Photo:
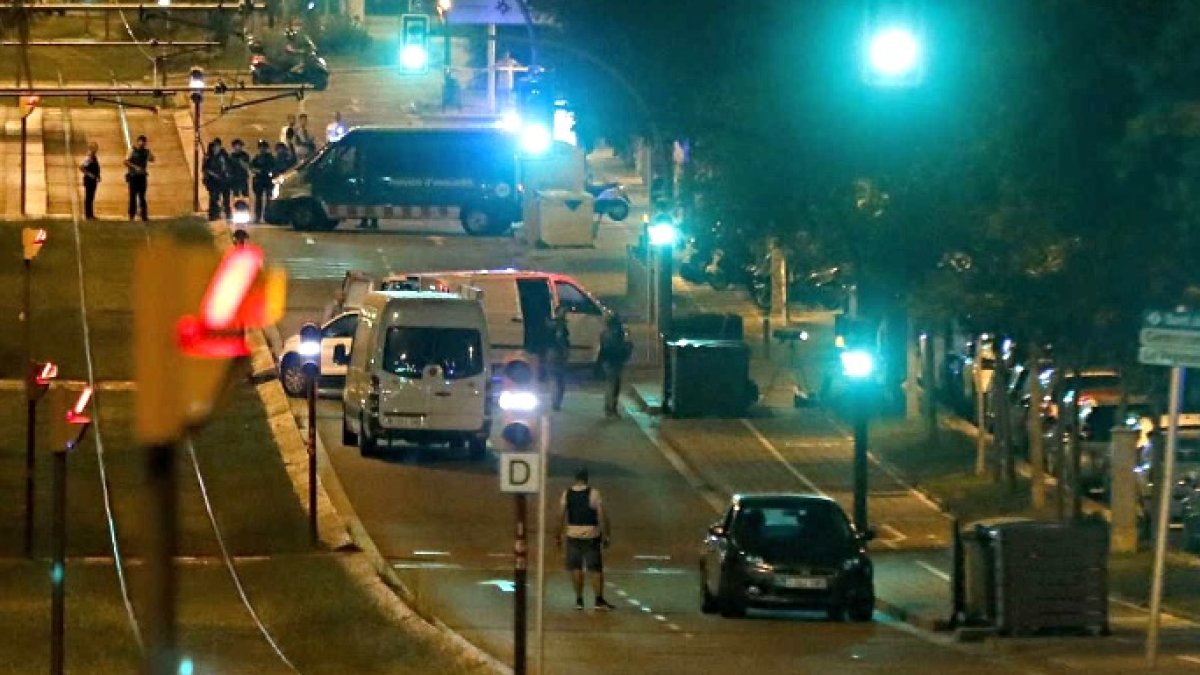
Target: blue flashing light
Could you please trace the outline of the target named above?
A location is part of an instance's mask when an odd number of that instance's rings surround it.
[[[847,350],[842,352],[840,356],[844,374],[848,377],[856,379],[861,379],[869,377],[873,372],[875,367],[874,358],[869,352],[862,350]]]
[[[427,67],[429,56],[425,46],[418,44],[408,44],[403,47],[400,52],[400,61],[402,68],[408,71],[423,71]]]
[[[531,122],[522,128],[520,139],[522,150],[528,154],[533,155],[541,155],[546,153],[550,149],[552,142],[552,135],[550,129],[546,125],[539,122]]]

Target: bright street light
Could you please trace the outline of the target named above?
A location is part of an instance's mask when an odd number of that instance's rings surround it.
[[[651,245],[665,247],[674,245],[678,236],[678,229],[673,219],[664,214],[659,214],[647,228],[647,232],[649,239]]]
[[[903,28],[893,27],[879,31],[871,38],[868,55],[870,67],[879,74],[891,78],[901,77],[911,74],[917,67],[920,56],[920,47],[917,39],[912,32]]]
[[[869,352],[862,350],[846,350],[841,353],[840,357],[844,374],[851,378],[858,379],[862,379],[870,376],[874,369],[874,358]]]
[[[193,66],[190,71],[188,85],[189,89],[196,90],[203,90],[205,87],[204,73],[203,69],[198,66]]]
[[[423,71],[426,67],[428,63],[428,52],[423,46],[416,44],[409,44],[402,48],[400,54],[400,62],[403,69],[410,71]]]
[[[539,122],[530,122],[522,128],[520,140],[522,149],[527,153],[531,155],[542,155],[550,149],[552,142],[552,135],[550,130],[543,124]]]

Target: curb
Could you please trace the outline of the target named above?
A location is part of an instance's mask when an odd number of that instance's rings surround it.
[[[658,433],[653,422],[645,418],[658,414],[649,412],[653,409],[634,387],[630,386],[625,389],[641,413],[634,415],[634,420],[645,435],[679,474],[695,489],[700,492],[701,496],[719,514],[724,507],[724,495],[706,481],[701,476],[674,447],[671,442]],[[896,620],[928,632],[936,632],[948,630],[948,622],[945,618],[927,613],[911,611],[876,595],[875,606],[876,610]]]

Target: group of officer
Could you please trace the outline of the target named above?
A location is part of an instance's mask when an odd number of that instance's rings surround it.
[[[239,198],[248,199],[252,188],[254,196],[254,218],[256,223],[261,222],[266,204],[270,197],[272,179],[295,164],[295,157],[285,143],[278,143],[273,151],[268,140],[258,139],[256,155],[250,155],[241,139],[233,139],[230,150],[226,151],[220,138],[212,138],[206,150],[202,169],[204,186],[209,195],[208,206],[208,219],[213,220],[231,216],[231,200]]]

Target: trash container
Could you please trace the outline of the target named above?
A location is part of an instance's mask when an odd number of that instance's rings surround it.
[[[524,202],[523,215],[526,240],[530,245],[543,245],[549,247],[588,247],[594,244],[595,235],[593,211],[593,198],[588,192],[568,190],[540,190]]]
[[[987,522],[975,524],[962,532],[964,563],[964,614],[969,623],[994,626],[1001,635],[1027,634],[1045,630],[1077,630],[1108,634],[1108,606],[1107,565],[1109,536],[1107,523],[1099,518],[1070,523],[1027,521]]]
[[[732,417],[741,416],[757,397],[756,390],[749,378],[749,349],[742,341],[677,339],[667,343],[667,367],[665,400],[669,401],[669,413],[675,417],[701,417],[705,416]]]
[[[670,336],[674,339],[742,340],[744,336],[743,317],[737,314],[705,313],[693,313],[675,316],[673,322]]]

